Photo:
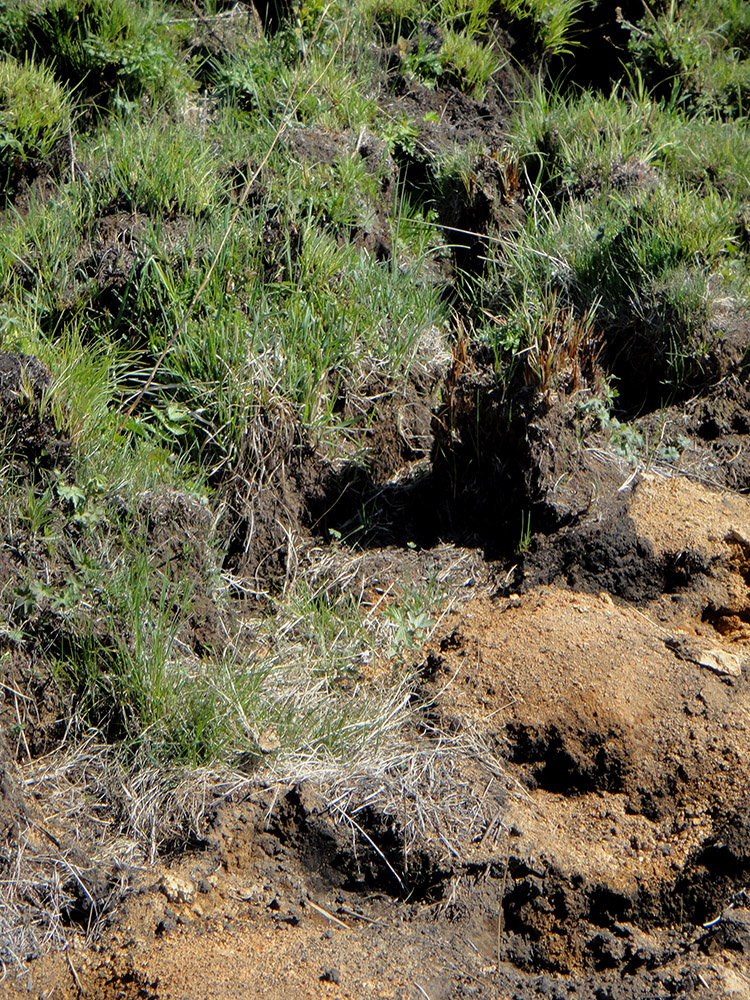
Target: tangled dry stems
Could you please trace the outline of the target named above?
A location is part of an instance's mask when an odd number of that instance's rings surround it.
[[[324,759],[312,752],[287,752],[253,775],[224,768],[200,768],[171,774],[153,766],[130,775],[108,745],[92,743],[24,766],[25,784],[44,794],[57,814],[55,830],[65,829],[72,847],[64,848],[55,835],[33,824],[20,834],[0,885],[0,930],[3,946],[0,962],[22,968],[25,961],[52,946],[64,947],[70,930],[69,911],[84,897],[89,903],[88,919],[81,928],[90,938],[98,933],[102,916],[122,895],[136,873],[156,863],[165,848],[205,839],[217,805],[251,798],[260,791],[275,788],[278,794],[305,782],[314,788],[325,802],[332,821],[351,830],[353,849],[371,846],[407,891],[411,856],[421,848],[438,846],[441,864],[466,856],[467,848],[498,837],[504,828],[497,814],[497,795],[521,794],[504,773],[502,763],[475,734],[450,735],[434,730],[419,738],[414,732],[414,714],[408,694],[392,708],[377,737],[352,760]],[[398,830],[402,843],[402,863],[395,870],[368,830],[367,816],[383,816]],[[95,898],[89,888],[92,869],[108,873],[107,896]]]
[[[203,767],[167,766],[148,757],[146,748],[128,758],[94,731],[82,739],[83,724],[71,725],[60,748],[19,768],[25,799],[44,802],[44,815],[34,806],[4,856],[0,888],[0,962],[21,969],[26,960],[52,946],[63,947],[72,928],[95,937],[103,914],[119,899],[137,872],[153,865],[167,852],[205,839],[218,804],[242,800],[272,786],[280,790],[306,782],[318,791],[335,823],[348,825],[354,841],[380,849],[365,827],[363,814],[387,816],[403,840],[403,871],[393,874],[407,880],[410,855],[422,844],[439,844],[447,859],[484,834],[493,816],[488,781],[506,785],[501,764],[474,734],[452,735],[427,727],[415,698],[416,676],[412,666],[386,667],[370,677],[360,676],[341,691],[332,682],[329,668],[333,659],[365,667],[375,658],[387,663],[397,649],[398,622],[384,613],[386,602],[368,604],[364,597],[374,572],[365,555],[332,550],[304,553],[306,595],[321,598],[333,609],[328,646],[311,628],[306,606],[289,601],[271,622],[259,615],[248,617],[227,641],[236,660],[207,676],[221,696],[222,709],[233,722],[235,738],[215,764]],[[443,596],[443,611],[462,599],[469,555],[446,545],[437,554],[435,578],[442,594],[459,584],[450,602]],[[244,662],[244,669],[260,669],[261,683],[256,696],[249,699],[231,683]],[[257,748],[262,732],[270,729],[279,746],[266,753]],[[335,617],[343,600],[355,612],[352,621]],[[198,669],[194,660],[169,664],[174,671]],[[304,724],[285,731],[282,722],[296,715]],[[420,661],[418,644],[409,651],[409,662]],[[418,637],[424,643],[430,630],[424,629]],[[441,617],[429,620],[434,631]]]

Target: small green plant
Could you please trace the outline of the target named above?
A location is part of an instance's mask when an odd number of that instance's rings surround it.
[[[387,606],[385,615],[395,627],[392,641],[395,653],[411,650],[426,638],[436,622],[445,600],[436,578],[432,577],[418,584],[406,584]]]
[[[520,20],[530,18],[534,26],[536,41],[544,55],[549,58],[571,54],[576,45],[577,13],[583,5],[582,0],[503,0],[503,7],[511,16]]]
[[[648,467],[654,460],[671,465],[678,464],[683,453],[691,447],[691,441],[682,435],[665,436],[666,425],[662,427],[661,433],[650,446],[646,433],[635,424],[619,420],[613,411],[617,394],[610,383],[604,383],[596,394],[578,404],[577,408],[578,414],[582,420],[582,428],[587,429],[592,426],[606,434],[610,448],[633,465],[644,465]]]
[[[274,99],[272,93],[276,63],[272,49],[263,49],[263,43],[258,41],[255,45],[222,63],[216,74],[214,82],[214,97],[223,104],[235,107],[244,112],[266,111]]]
[[[420,80],[427,86],[434,86],[439,80],[443,72],[443,61],[440,47],[436,46],[419,31],[417,38],[416,45],[402,42],[403,50],[401,65],[403,72]]]
[[[484,99],[488,85],[494,74],[505,64],[494,48],[473,39],[468,32],[459,32],[447,30],[440,56],[444,73],[462,89],[476,100],[480,101]]]
[[[24,522],[31,537],[35,539],[45,536],[55,517],[54,502],[54,486],[52,485],[41,491],[32,487],[27,488],[21,500],[21,505],[18,512],[20,519]]]
[[[517,550],[521,555],[529,551],[532,536],[531,523],[531,511],[521,511],[521,526]]]
[[[381,134],[394,155],[401,153],[409,155],[415,155],[417,148],[418,129],[415,121],[403,115],[389,117],[381,128]]]
[[[366,227],[373,223],[377,191],[377,183],[375,177],[367,171],[366,165],[361,157],[348,155],[340,158],[329,167],[322,167],[308,173],[306,183],[301,184],[301,193],[309,198],[310,211],[317,217],[324,219],[334,232],[348,231],[357,226]]]
[[[18,172],[28,160],[47,160],[55,153],[56,148],[71,126],[71,103],[65,91],[56,81],[48,68],[36,65],[26,57],[23,63],[11,57],[0,58],[0,195],[14,180]]]

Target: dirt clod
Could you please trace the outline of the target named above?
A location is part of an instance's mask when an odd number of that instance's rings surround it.
[[[34,481],[55,469],[64,470],[70,463],[69,441],[57,426],[49,408],[49,399],[52,386],[51,374],[47,366],[36,358],[27,355],[4,352],[0,354],[0,443],[17,476]]]

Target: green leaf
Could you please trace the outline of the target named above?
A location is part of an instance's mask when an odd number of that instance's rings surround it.
[[[56,489],[60,499],[71,503],[76,511],[80,505],[86,501],[86,494],[82,489],[75,485],[67,485],[59,482]]]

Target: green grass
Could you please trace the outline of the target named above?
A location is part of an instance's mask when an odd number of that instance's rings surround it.
[[[31,3],[21,0],[9,0],[0,14],[0,50],[19,58],[31,56],[44,61],[60,82],[67,84],[76,98],[91,100],[97,108],[109,107],[133,110],[140,99],[179,101],[186,90],[192,89],[189,68],[182,54],[187,38],[179,26],[170,23],[165,6],[155,2],[131,2],[127,0],[41,0]]]
[[[64,88],[56,82],[51,72],[43,66],[38,66],[28,58],[22,63],[11,57],[0,58],[0,195],[5,195],[14,170],[30,161],[47,159],[53,155],[61,141],[66,138],[71,125],[72,103]]]
[[[674,0],[663,0],[631,33],[630,47],[636,65],[644,75],[646,82],[662,96],[669,94],[670,99],[691,111],[704,110],[711,115],[733,117],[746,115],[750,93],[750,68],[749,55],[750,21],[746,5],[736,0],[714,0],[707,4],[686,0],[679,4]]]
[[[101,208],[114,203],[131,211],[139,210],[157,218],[177,212],[196,216],[219,204],[225,199],[225,186],[210,147],[197,129],[191,129],[183,120],[169,121],[156,114],[153,118],[131,123],[118,121],[95,143],[90,144],[85,151],[90,168],[98,180],[94,189],[95,204]]]
[[[747,195],[747,127],[743,120],[724,122],[657,101],[638,80],[631,90],[621,86],[608,96],[587,93],[566,95],[538,86],[519,107],[509,142],[527,186],[527,222],[519,232],[495,246],[483,290],[485,308],[505,321],[487,325],[487,336],[503,351],[534,350],[543,330],[560,310],[569,310],[601,329],[605,351],[628,366],[641,356],[658,368],[667,393],[680,388],[711,340],[712,299],[731,296],[741,300],[747,293],[747,256],[740,237],[740,220]]]
[[[583,5],[582,0],[503,0],[503,7],[509,17],[521,20],[528,18],[532,22],[535,42],[546,59],[558,56],[569,56],[573,54],[577,44],[577,14]]]
[[[490,47],[477,42],[473,39],[468,31],[462,32],[447,30],[440,55],[442,67],[447,79],[455,83],[463,90],[479,101],[484,100],[489,82],[497,71],[510,60],[506,57],[502,57]]]

